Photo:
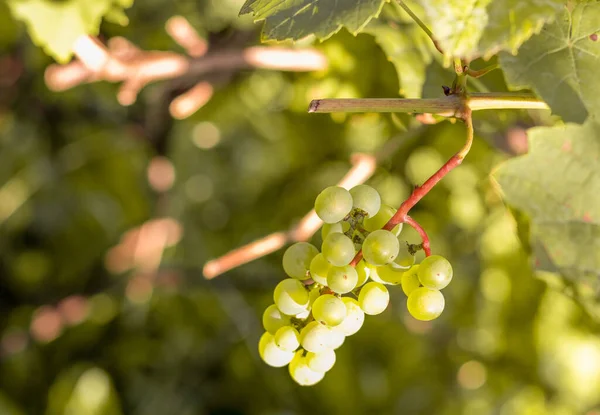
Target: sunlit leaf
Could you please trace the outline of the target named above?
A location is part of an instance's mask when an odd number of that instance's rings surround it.
[[[426,19],[435,37],[442,49],[448,57],[454,56],[472,59],[483,56],[488,57],[501,50],[516,51],[522,43],[534,34],[540,31],[544,23],[553,20],[557,12],[564,3],[559,0],[520,1],[516,0],[469,0],[465,1],[455,0],[421,1],[426,17]]]
[[[540,240],[553,264],[566,276],[574,280],[585,281],[600,287],[600,125],[596,122],[589,122],[582,126],[570,125],[565,127],[543,128],[535,128],[529,131],[529,154],[505,162],[494,175],[501,187],[507,202],[529,214],[532,222],[532,235]]]
[[[372,18],[377,16],[386,0],[247,0],[241,10],[240,14],[252,13],[256,21],[265,20],[262,37],[267,40],[284,40],[288,39],[297,40],[313,34],[320,39],[326,39],[344,27],[354,34],[358,33]]]
[[[564,121],[583,123],[589,114],[600,115],[600,84],[597,79],[600,62],[600,3],[594,2],[579,3],[571,13],[566,8],[555,23],[547,25],[539,35],[533,37],[522,46],[516,56],[505,53],[501,54],[500,61],[508,83],[514,89],[531,88],[549,104],[553,112],[563,117]]]

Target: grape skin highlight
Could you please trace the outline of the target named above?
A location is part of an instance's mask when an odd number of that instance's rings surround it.
[[[343,234],[339,233],[330,233],[323,242],[322,247],[322,253],[329,263],[335,266],[344,266],[349,264],[355,256],[356,252],[354,244],[350,238]]]
[[[363,243],[363,255],[365,260],[371,264],[379,266],[388,264],[394,260],[398,254],[400,245],[396,236],[389,231],[380,229],[369,234],[365,239]]]
[[[274,339],[274,336],[267,332],[265,332],[260,339],[258,348],[261,359],[267,364],[273,367],[282,367],[290,363],[294,356],[294,352],[285,351],[276,346]]]
[[[331,267],[328,273],[327,280],[327,284],[332,291],[338,294],[344,294],[350,292],[357,286],[358,280],[358,274],[355,268],[349,265],[341,267]]]
[[[344,188],[337,186],[331,186],[324,189],[317,197],[315,201],[315,210],[318,216],[326,223],[332,224],[343,220],[350,211],[351,211],[353,202],[351,194]]]
[[[330,294],[325,294],[316,299],[312,308],[313,317],[320,323],[331,327],[336,326],[342,323],[346,317],[347,311],[345,304],[342,300]]]
[[[445,304],[444,298],[441,292],[437,290],[430,289],[426,287],[416,288],[408,297],[407,304],[409,313],[417,320],[425,321],[429,321],[439,317],[443,311]]]
[[[451,281],[453,274],[452,266],[444,257],[437,255],[431,255],[423,260],[420,264],[418,275],[420,281],[423,286],[433,289],[440,290],[446,287]]]
[[[408,296],[415,290],[421,286],[417,273],[418,273],[419,265],[415,265],[404,273],[402,277],[401,284],[403,292]]]
[[[276,287],[274,291],[274,301],[278,309],[283,313],[289,315],[295,315],[304,311],[309,306],[309,294],[304,285],[298,280],[289,278],[281,281]]]
[[[262,319],[263,325],[266,331],[274,335],[281,327],[289,325],[290,321],[290,317],[280,312],[280,311],[275,304],[272,304],[264,311]]]
[[[365,316],[363,310],[361,309],[358,301],[352,298],[348,297],[344,297],[342,300],[346,306],[347,312],[346,318],[344,320],[337,328],[343,332],[345,336],[349,336],[354,334],[359,331],[362,326],[364,322]]]
[[[310,266],[310,270],[311,278],[316,282],[326,287],[327,283],[327,275],[331,267],[331,265],[325,258],[322,253],[317,254],[311,262]]]
[[[331,338],[330,340],[331,333],[329,328],[316,321],[312,321],[305,326],[300,333],[300,342],[303,348],[309,352],[318,353],[331,348]]]
[[[360,306],[364,313],[371,315],[376,315],[381,313],[386,309],[389,302],[389,293],[384,285],[376,282],[370,282],[361,288],[358,300]]]
[[[301,280],[305,280],[309,278],[309,270],[311,261],[319,252],[315,246],[306,242],[299,242],[290,246],[284,253],[282,262],[285,273],[289,276]]]
[[[370,186],[366,185],[359,185],[349,190],[353,200],[353,208],[356,208],[366,212],[369,217],[375,216],[379,210],[381,206],[381,198],[379,194],[375,189]]]

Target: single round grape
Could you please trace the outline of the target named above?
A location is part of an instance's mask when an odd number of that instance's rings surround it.
[[[312,309],[312,313],[315,320],[330,327],[336,326],[342,323],[346,316],[346,306],[342,300],[330,294],[325,294],[317,298],[314,303]]]
[[[344,294],[350,292],[357,286],[358,280],[358,274],[354,267],[347,265],[346,266],[336,267],[331,267],[328,273],[327,282],[328,287],[334,292],[338,294]]]
[[[274,294],[274,301],[278,309],[283,313],[289,315],[295,315],[304,311],[309,306],[309,293],[302,282],[292,278],[283,280],[275,287]]]
[[[276,333],[274,337],[275,343],[280,349],[290,352],[294,352],[300,345],[299,340],[299,333],[294,327],[290,326],[284,326],[279,329]]]
[[[345,340],[345,334],[339,329],[339,325],[330,329],[330,332],[328,345],[330,349],[337,349],[342,346]]]
[[[418,273],[419,266],[418,264],[413,266],[407,271],[403,273],[401,284],[404,293],[408,296],[415,290],[421,286],[417,273]]]
[[[311,386],[323,379],[325,372],[318,372],[313,370],[308,366],[306,357],[303,355],[304,351],[297,351],[290,363],[288,368],[290,375],[295,382],[302,386]]]
[[[258,348],[261,359],[267,364],[274,367],[281,367],[286,365],[291,362],[292,358],[294,357],[294,353],[280,349],[275,343],[274,336],[267,332],[265,332],[260,339]]]
[[[355,256],[356,252],[354,244],[350,238],[341,233],[330,233],[323,242],[322,247],[322,253],[329,263],[335,266],[341,266],[348,265]]]
[[[401,241],[399,244],[399,252],[397,256],[391,264],[395,268],[403,270],[408,270],[415,262],[415,256],[410,253],[408,243],[405,241]]]
[[[354,334],[359,331],[363,324],[365,316],[363,311],[360,307],[358,301],[352,298],[348,297],[344,297],[342,300],[346,307],[347,312],[346,317],[344,320],[337,328],[344,333],[345,336],[349,336]]]
[[[356,273],[357,271],[358,280],[355,288],[360,287],[366,283],[369,277],[370,270],[368,268],[367,270],[367,265],[365,261],[361,260],[355,267]]]
[[[382,204],[379,210],[375,216],[364,219],[363,224],[364,229],[370,232],[383,228],[396,212],[396,209],[386,204]],[[399,235],[402,229],[402,224],[400,223],[393,228],[392,231],[397,237]]]
[[[331,186],[324,189],[317,197],[315,201],[315,210],[318,216],[326,223],[332,224],[343,220],[352,208],[352,197],[348,191],[348,190],[338,186]]]
[[[321,235],[323,240],[325,240],[327,236],[331,233],[344,233],[350,229],[350,224],[345,221],[341,221],[333,224],[324,223],[321,229]]]
[[[312,321],[303,328],[300,333],[300,343],[304,349],[311,352],[318,353],[331,348],[330,344],[331,342],[331,330],[325,326],[316,321]]]
[[[418,275],[420,281],[423,286],[436,290],[440,290],[446,287],[450,282],[453,276],[453,272],[452,267],[449,261],[443,257],[438,255],[432,255],[425,258],[420,264]]]
[[[393,285],[397,285],[401,283],[403,274],[404,274],[404,270],[396,268],[388,264],[388,265],[377,267],[377,273],[379,277],[384,283]]]
[[[311,278],[320,285],[327,286],[327,275],[331,266],[331,265],[325,258],[322,253],[317,254],[311,262],[310,266],[310,270]]]
[[[326,350],[320,353],[316,353],[308,352],[306,355],[306,360],[308,367],[312,370],[316,372],[326,372],[330,370],[334,365],[336,360],[336,355],[334,350]]]
[[[359,185],[353,188],[349,191],[352,197],[353,201],[353,207],[361,210],[367,213],[368,217],[374,217],[380,209],[381,205],[381,198],[379,194],[375,189],[370,186],[362,184],[364,185]]]
[[[427,288],[427,287],[416,288],[408,297],[407,304],[408,311],[415,319],[423,321],[429,321],[438,317],[443,311],[445,305],[445,301],[443,295],[440,291]]]
[[[370,282],[361,288],[358,300],[360,306],[364,313],[371,315],[376,315],[382,313],[386,308],[389,302],[389,293],[386,287],[382,284],[375,282]]]
[[[280,312],[280,311],[275,304],[271,304],[264,312],[262,318],[263,326],[266,331],[274,335],[277,331],[281,327],[289,325],[290,321],[290,317]]]
[[[396,236],[389,231],[379,229],[369,234],[365,239],[362,247],[364,259],[371,264],[379,266],[388,264],[394,260],[398,254],[399,250],[399,242]]]
[[[284,253],[282,262],[284,271],[288,276],[301,280],[305,280],[309,278],[309,270],[311,261],[319,252],[315,246],[306,242],[299,242],[290,246]]]

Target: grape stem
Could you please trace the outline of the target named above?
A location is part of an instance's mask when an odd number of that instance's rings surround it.
[[[424,251],[426,256],[430,256],[431,254],[430,241],[428,236],[426,232],[422,226],[416,221],[411,217],[407,215],[404,222],[412,227],[418,232],[421,237],[423,242],[422,244],[422,248]]]
[[[393,5],[401,7],[415,22],[425,32],[432,42],[435,48],[443,55],[444,53],[443,51],[434,37],[432,32],[405,3],[401,0],[397,0],[396,2],[392,2]]]
[[[437,183],[456,167],[460,165],[472,146],[474,133],[473,128],[471,110],[466,102],[460,111],[463,115],[462,119],[465,123],[467,128],[467,138],[463,147],[453,156],[435,173],[421,186],[415,188],[409,198],[404,201],[396,212],[383,228],[384,229],[390,231],[396,226],[401,223],[406,223],[416,229],[423,239],[423,247],[427,256],[431,255],[429,244],[429,238],[422,227],[407,214]],[[355,266],[362,258],[362,251],[359,251],[349,265]]]
[[[549,109],[547,104],[531,94],[525,93],[496,93],[470,93],[468,97],[463,98],[456,94],[438,98],[422,99],[380,98],[350,99],[319,99],[311,101],[308,112],[313,113],[330,113],[334,112],[351,113],[363,112],[378,113],[429,113],[448,117],[465,118],[465,114],[460,112],[466,103],[472,111],[498,109]]]
[[[407,223],[408,213],[440,180],[456,167],[460,165],[472,146],[474,133],[473,128],[471,112],[469,107],[466,105],[464,110],[465,114],[463,118],[467,128],[467,139],[463,147],[453,156],[435,173],[421,186],[415,188],[409,198],[402,203],[398,210],[382,229],[391,230],[400,223]]]

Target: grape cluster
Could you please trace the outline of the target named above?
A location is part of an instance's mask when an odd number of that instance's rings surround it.
[[[447,286],[452,278],[452,267],[446,259],[437,255],[429,256],[416,266],[413,251],[408,243],[398,239],[402,225],[400,224],[390,231],[381,229],[397,211],[393,207],[383,204],[377,191],[368,185],[359,185],[350,190],[334,186],[325,189],[316,197],[315,210],[324,223],[321,232],[323,241],[321,252],[312,244],[304,242],[295,243],[284,252],[283,269],[290,278],[281,281],[274,290],[274,302],[263,313],[263,325],[266,331],[259,340],[259,354],[267,364],[276,367],[289,366],[290,376],[301,385],[313,385],[320,381],[336,361],[335,349],[341,346],[346,336],[354,335],[361,327],[366,314],[375,315],[382,313],[389,303],[389,292],[385,285],[400,285],[407,296],[408,311],[416,319],[426,321],[437,318],[443,311],[445,302],[440,290]],[[350,265],[361,248],[364,256],[355,266]]]

